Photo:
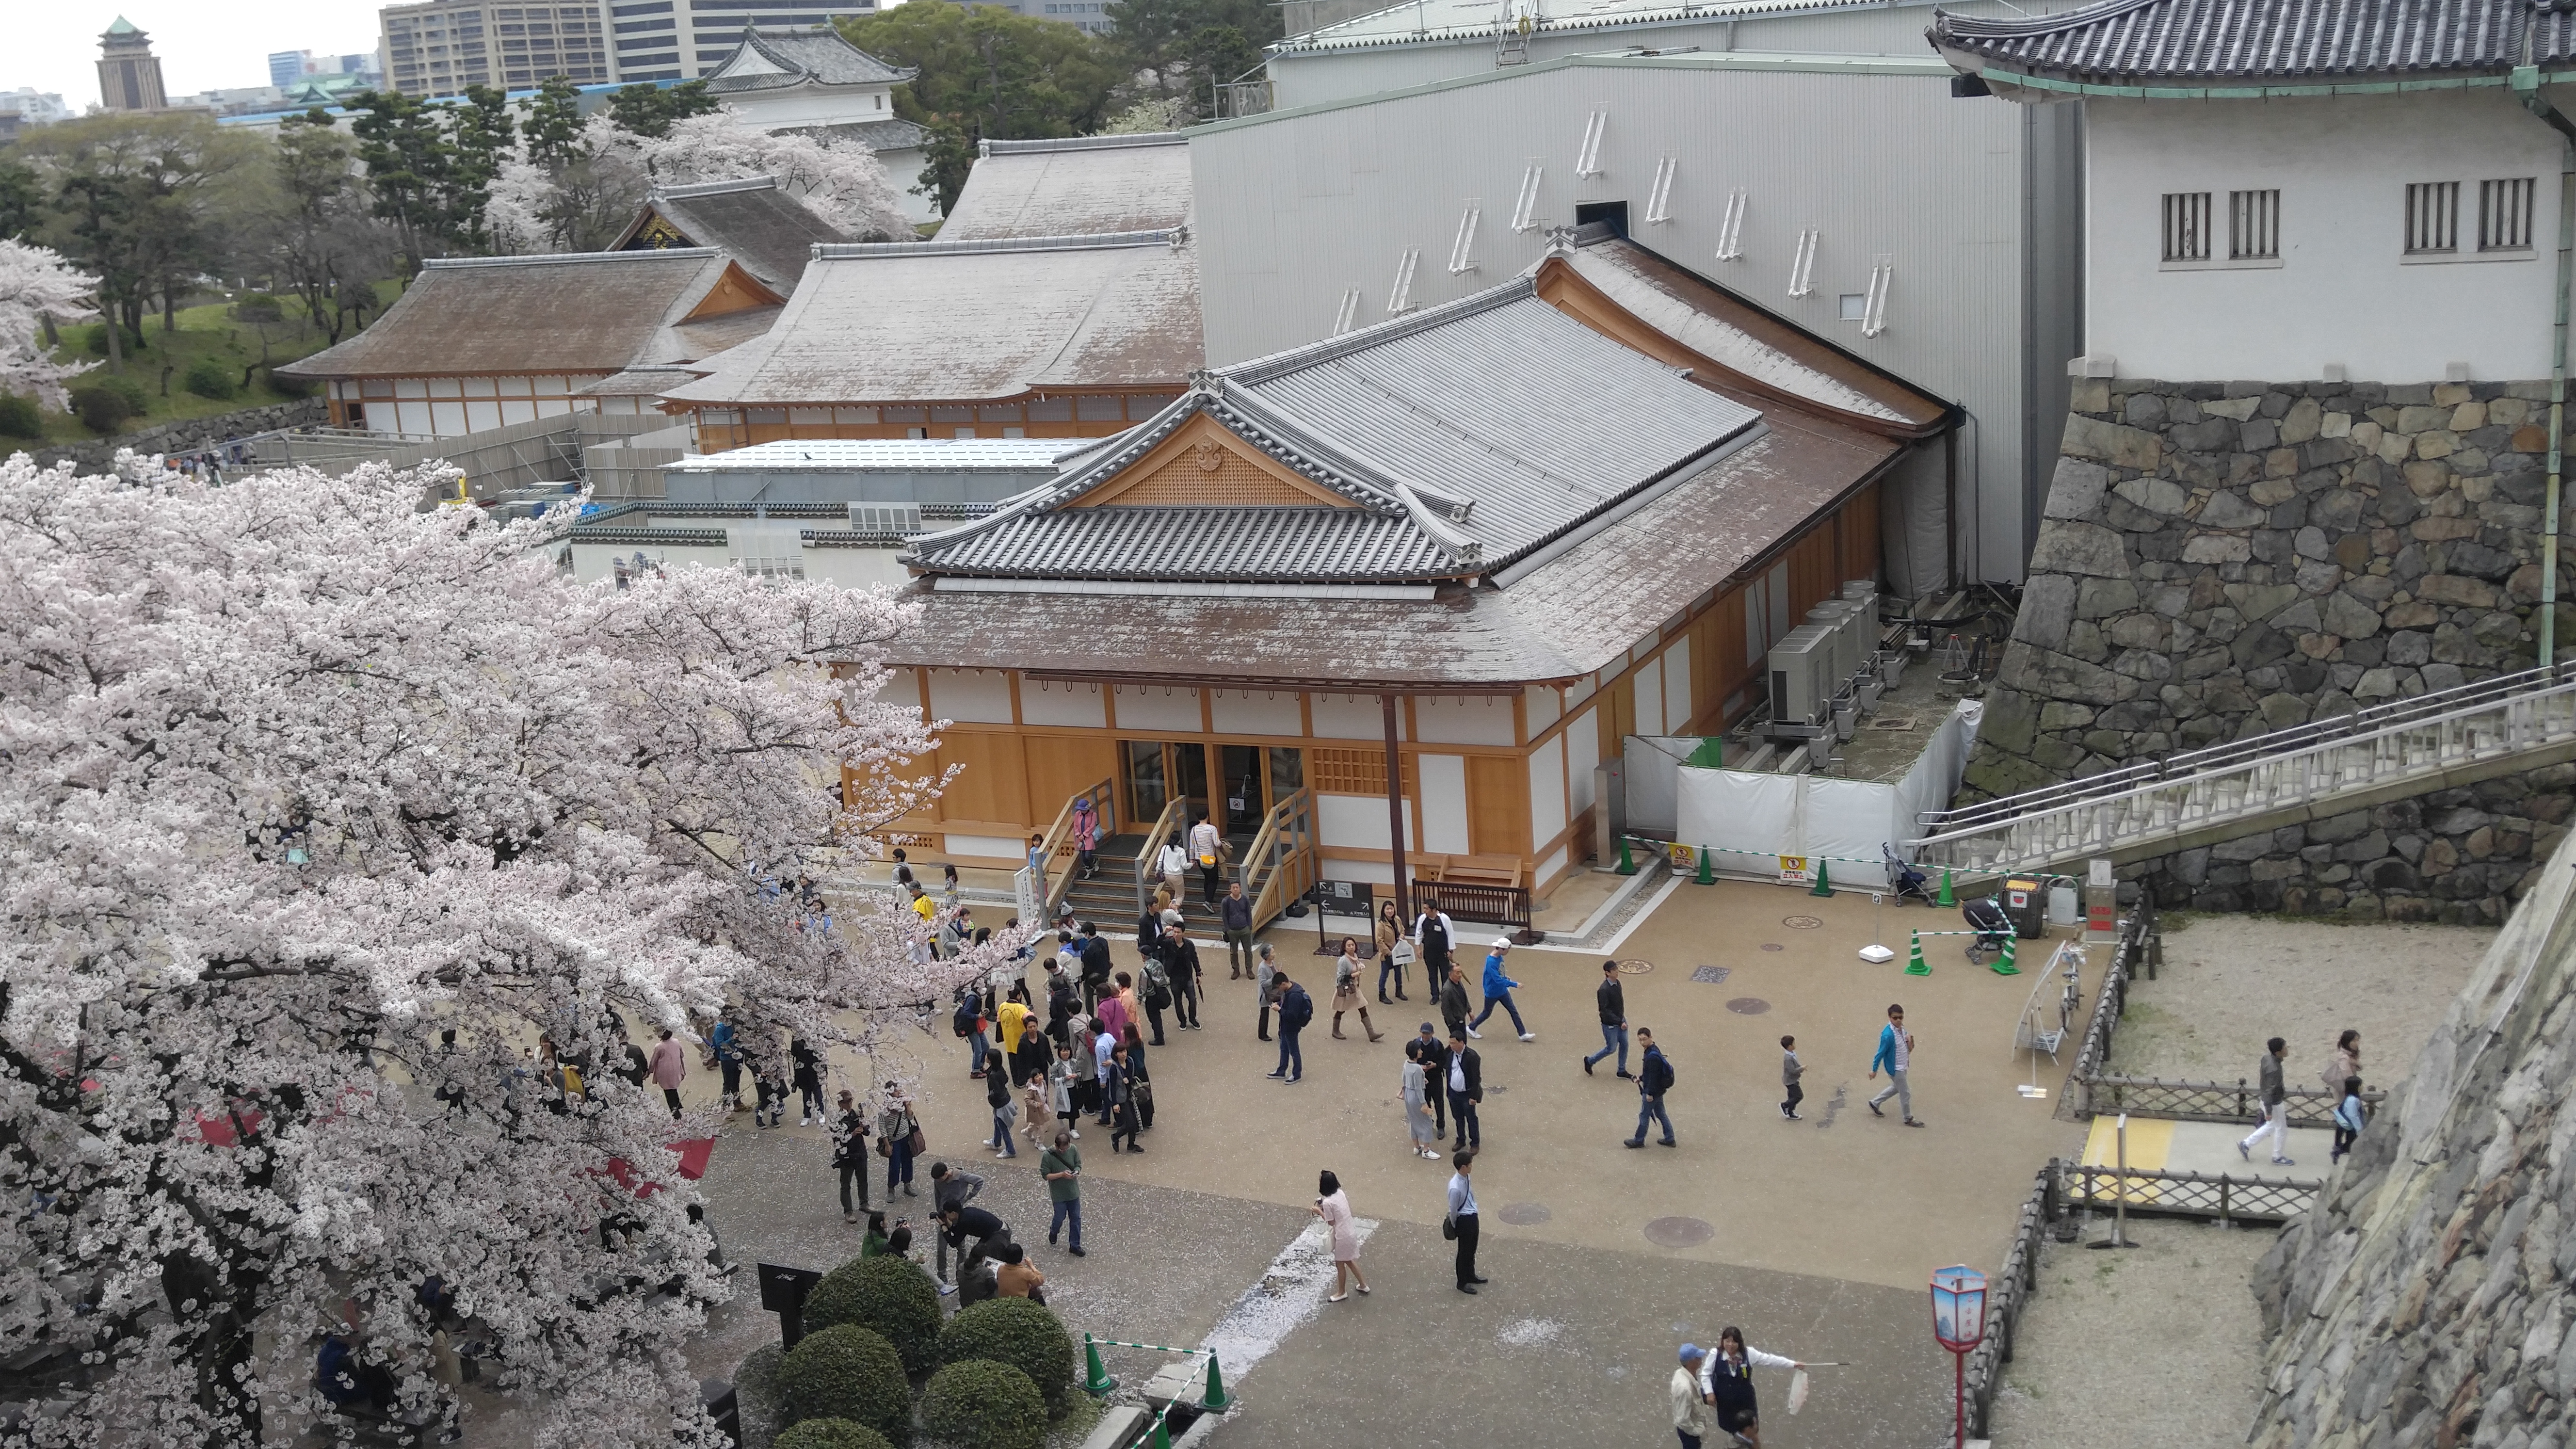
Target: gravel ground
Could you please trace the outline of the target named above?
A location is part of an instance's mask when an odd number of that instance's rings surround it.
[[[2290,1041],[2290,1082],[2298,1086],[2318,1086],[2315,1075],[2343,1028],[2362,1032],[2366,1080],[2378,1088],[2403,1075],[2497,934],[2492,928],[2399,924],[2332,924],[2314,919],[2176,914],[2167,916],[2164,963],[2157,979],[2136,981],[2110,1056],[2115,1073],[2226,1081],[2253,1076],[2266,1039],[2277,1034]]]
[[[2180,1219],[2131,1218],[2128,1235],[2141,1246],[2120,1252],[2050,1242],[2043,1251],[2039,1289],[2021,1323],[2016,1355],[1993,1405],[1990,1427],[1993,1449],[2128,1449],[2241,1449],[2260,1391],[2260,1319],[2246,1281],[2275,1236],[2272,1230],[2223,1229]],[[2096,1222],[2081,1236],[2086,1242],[2108,1236],[2108,1222]]]

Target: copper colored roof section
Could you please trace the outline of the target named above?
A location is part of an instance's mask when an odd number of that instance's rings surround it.
[[[2016,73],[2082,83],[2133,84],[2163,81],[2265,82],[2506,73],[2517,65],[2557,66],[2576,56],[2576,16],[2562,0],[2107,0],[2044,17],[1987,18],[1937,12],[1927,37],[1955,64],[1972,71],[1988,65]]]
[[[357,336],[277,371],[282,375],[311,379],[391,376],[609,374],[633,368],[691,362],[758,335],[778,313],[779,297],[723,254],[706,248],[518,257],[431,260],[398,300]],[[698,317],[702,304],[719,309]]]
[[[644,234],[656,215],[686,239],[677,245],[716,249],[740,261],[749,273],[783,297],[793,291],[815,244],[852,241],[805,204],[779,188],[774,177],[763,177],[656,190],[609,251],[658,249]]]
[[[945,240],[1039,237],[1174,228],[1188,222],[1193,199],[1190,148],[1177,132],[1074,138],[1061,141],[987,142],[938,236]]]
[[[845,245],[820,247],[777,324],[720,360],[712,375],[673,394],[674,401],[703,406],[971,402],[1055,389],[1178,392],[1204,360],[1195,251],[1177,233],[1156,231],[1095,236]]]
[[[1672,365],[1690,368],[1694,379],[1724,391],[1789,405],[1893,438],[1920,439],[1954,426],[1956,415],[1948,405],[1631,241],[1608,236],[1542,260],[1533,276],[1540,298],[1627,345]]]

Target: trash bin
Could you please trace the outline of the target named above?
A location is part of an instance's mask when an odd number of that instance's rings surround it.
[[[2002,904],[2019,937],[2023,939],[2036,939],[2044,936],[2047,920],[2047,905],[2042,882],[2037,878],[2015,877],[2006,880],[2002,896]]]

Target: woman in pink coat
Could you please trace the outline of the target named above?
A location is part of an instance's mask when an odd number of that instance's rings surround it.
[[[681,1102],[678,1088],[685,1079],[687,1070],[684,1049],[674,1038],[673,1032],[667,1028],[661,1031],[659,1040],[651,1055],[648,1070],[651,1079],[662,1088],[666,1101],[675,1121],[681,1116]]]
[[[1354,1215],[1335,1173],[1324,1170],[1320,1175],[1314,1211],[1330,1228],[1332,1252],[1336,1268],[1335,1291],[1327,1301],[1340,1303],[1349,1295],[1345,1282],[1355,1285],[1362,1295],[1371,1293],[1358,1262],[1359,1243]]]

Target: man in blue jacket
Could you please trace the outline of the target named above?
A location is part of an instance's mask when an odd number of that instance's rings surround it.
[[[1278,1069],[1266,1075],[1292,1083],[1302,1080],[1302,1053],[1299,1040],[1303,1027],[1313,1019],[1312,1000],[1303,987],[1281,974],[1275,977],[1274,987],[1278,1000],[1277,1032],[1280,1051]]]
[[[1665,1095],[1673,1081],[1673,1072],[1649,1030],[1640,1026],[1634,1035],[1642,1047],[1642,1057],[1637,1075],[1641,1099],[1641,1109],[1635,1133],[1623,1143],[1628,1148],[1642,1148],[1650,1122],[1660,1122],[1662,1129],[1661,1146],[1677,1147],[1673,1127],[1665,1107]]]
[[[1507,937],[1496,937],[1484,962],[1482,987],[1485,999],[1482,1011],[1468,1024],[1471,1036],[1476,1034],[1473,1029],[1484,1024],[1498,1005],[1508,1012],[1521,1041],[1534,1041],[1534,1034],[1527,1030],[1510,995],[1510,990],[1520,984],[1504,975],[1503,964],[1511,943]]]
[[[1919,1127],[1926,1125],[1912,1115],[1908,1073],[1914,1038],[1905,1029],[1902,1005],[1892,1004],[1888,1009],[1888,1022],[1882,1029],[1869,1074],[1873,1080],[1882,1068],[1889,1073],[1890,1084],[1866,1102],[1873,1115],[1882,1116],[1881,1105],[1892,1096],[1898,1098],[1904,1126]]]

